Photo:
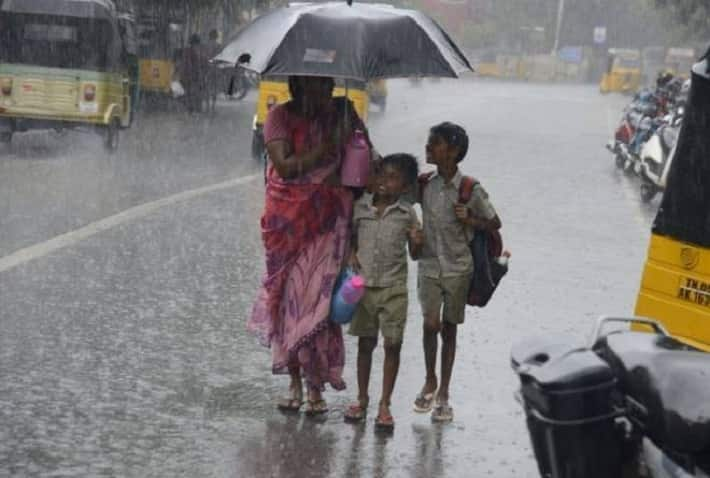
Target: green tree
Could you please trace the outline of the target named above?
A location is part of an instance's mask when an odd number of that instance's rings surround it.
[[[685,31],[688,37],[694,38],[706,41],[710,30],[710,0],[654,0],[656,5],[670,17],[680,24],[685,25]]]

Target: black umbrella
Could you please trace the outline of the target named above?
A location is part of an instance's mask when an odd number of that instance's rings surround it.
[[[260,17],[242,30],[214,60],[233,63],[249,54],[250,60],[245,67],[263,75],[315,75],[362,80],[418,76],[457,77],[459,73],[473,70],[469,62],[443,29],[433,20],[421,12],[376,4],[357,4],[350,6],[346,2],[299,4],[281,8]]]

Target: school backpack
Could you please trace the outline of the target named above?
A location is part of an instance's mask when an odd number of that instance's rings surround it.
[[[483,307],[488,303],[503,277],[508,271],[508,260],[509,252],[503,250],[503,244],[502,237],[499,231],[490,231],[478,229],[469,243],[469,249],[473,258],[474,270],[471,280],[467,300],[467,304],[472,306]],[[468,176],[463,176],[458,190],[458,202],[465,204],[470,200],[475,186],[480,183],[475,178]],[[421,193],[428,182],[433,173],[425,173],[420,175],[418,180]]]

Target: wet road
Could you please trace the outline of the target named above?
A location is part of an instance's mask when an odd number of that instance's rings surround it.
[[[417,89],[404,82],[391,82],[387,114],[373,114],[369,124],[380,152],[421,152],[429,126],[444,120],[460,122],[469,130],[472,148],[461,169],[484,182],[502,218],[504,241],[512,252],[511,271],[490,306],[483,310],[469,310],[461,333],[452,389],[455,422],[441,427],[409,410],[422,381],[421,317],[414,293],[415,268],[410,269],[411,299],[401,372],[392,402],[397,428],[392,437],[378,437],[373,430],[374,405],[366,425],[343,425],[342,410],[355,393],[355,341],[347,338],[346,392],[326,394],[332,413],[322,421],[277,414],[272,403],[285,389],[287,379],[270,375],[269,356],[243,329],[264,263],[257,225],[263,197],[259,166],[248,157],[252,102],[222,103],[215,119],[193,118],[169,112],[147,115],[124,137],[123,150],[113,158],[105,156],[96,137],[73,133],[61,138],[48,134],[17,136],[12,150],[0,151],[0,476],[273,477],[369,476],[381,477],[536,476],[522,415],[512,396],[517,381],[509,369],[510,344],[526,336],[562,332],[583,340],[598,314],[631,314],[656,203],[641,205],[636,182],[620,176],[603,147],[626,99],[599,96],[594,87],[509,84],[465,80],[427,83]],[[377,350],[372,385],[373,403],[380,389],[382,351]]]

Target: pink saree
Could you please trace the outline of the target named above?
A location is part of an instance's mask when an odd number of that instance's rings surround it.
[[[334,282],[342,267],[349,245],[352,195],[346,188],[322,184],[339,166],[339,155],[335,155],[322,166],[295,180],[283,180],[269,163],[267,171],[265,205],[261,226],[266,258],[266,271],[247,328],[257,335],[263,345],[271,347],[273,374],[288,373],[289,369],[299,368],[309,387],[324,390],[326,383],[338,390],[345,388],[342,373],[344,362],[344,347],[341,327],[328,319]],[[297,153],[321,140],[335,122],[326,115],[309,121],[291,114],[284,104],[274,108],[267,118],[264,130],[265,142],[281,139],[289,141]]]

